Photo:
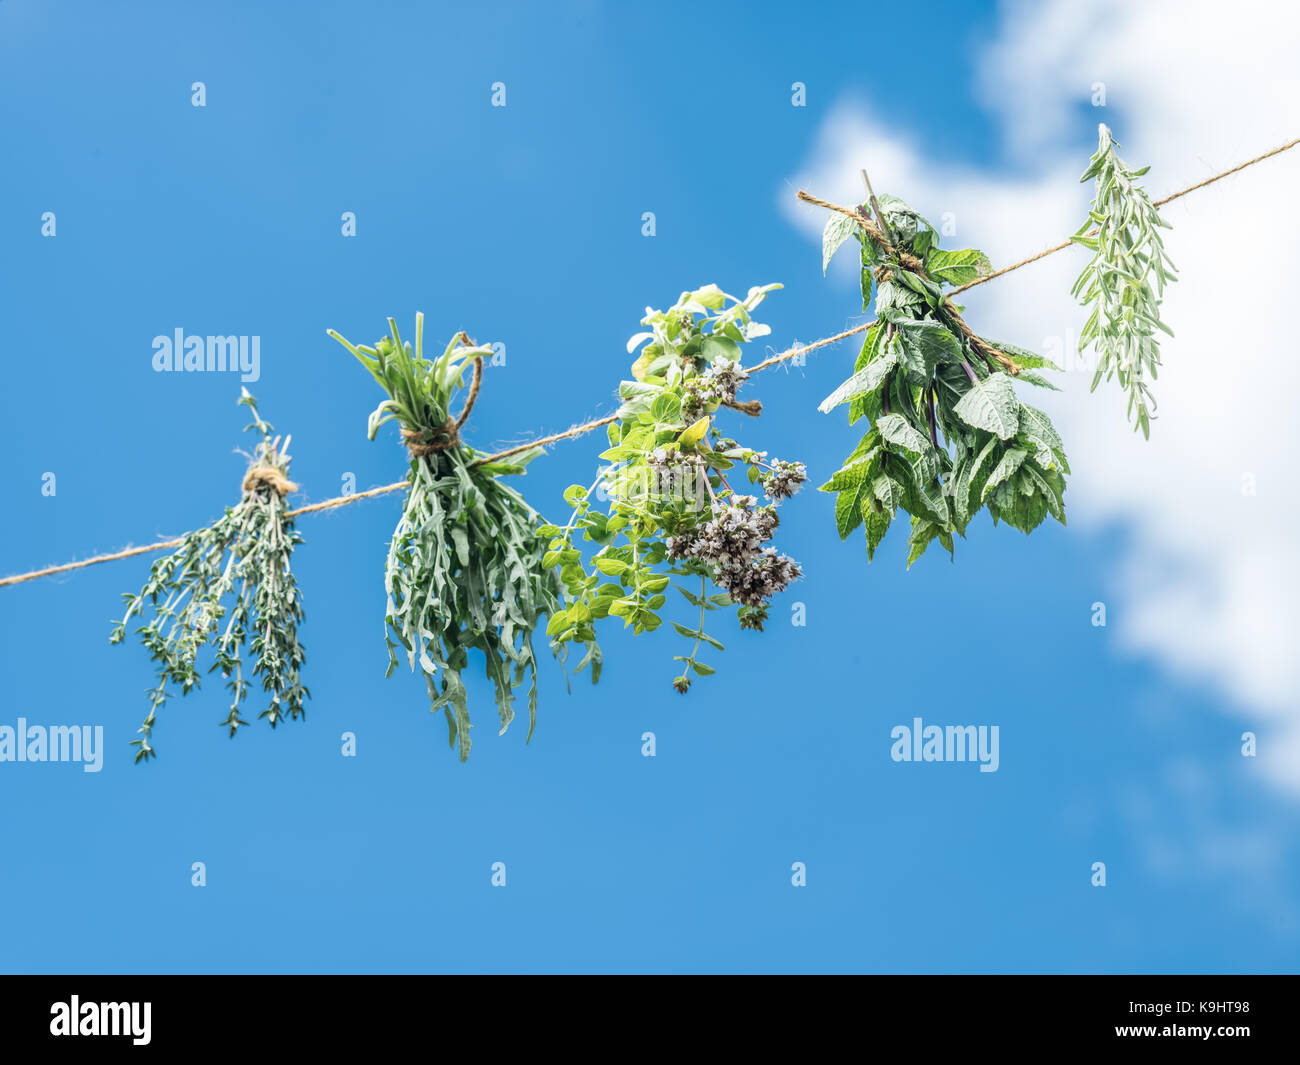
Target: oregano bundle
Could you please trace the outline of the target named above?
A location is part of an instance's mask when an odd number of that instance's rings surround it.
[[[205,644],[213,647],[213,662],[208,672],[219,670],[234,698],[223,723],[232,738],[246,722],[239,714],[250,685],[245,672],[245,654],[253,656],[252,677],[269,697],[268,707],[259,714],[274,728],[283,718],[305,716],[304,702],[310,694],[299,678],[305,655],[296,631],[304,616],[302,600],[291,570],[291,555],[301,538],[287,512],[285,496],[298,487],[288,480],[290,438],[272,437],[273,427],[259,416],[255,398],[242,388],[239,403],[250,408],[254,421],[245,428],[261,434],[243,480],[241,501],[210,526],[184,535],[179,549],[153,564],[148,581],[138,594],[126,593],[127,611],[111,632],[110,643],[121,644],[130,618],[152,611],[153,617],[136,630],[157,665],[158,683],[150,692],[150,708],[136,741],[136,763],[157,756],[151,741],[157,713],[169,696],[166,684],[179,684],[182,696],[201,685],[197,657]]]
[[[594,641],[594,624],[612,615],[639,634],[659,628],[672,575],[685,579],[675,587],[690,607],[692,625],[672,621],[675,631],[691,643],[689,653],[673,656],[683,667],[672,686],[685,694],[695,675],[708,676],[716,670],[699,658],[705,646],[723,651],[724,645],[704,627],[707,612],[736,605],[741,628],[762,630],[771,598],[800,576],[799,565],[767,544],[778,525],[776,502],[793,494],[807,477],[803,464],[772,459],[724,434],[714,419],[726,408],[756,417],[762,405],[738,401],[735,393],[748,375],[741,365],[741,345],[770,331],[752,320],[752,310],[779,284],[751,289],[742,301],[710,285],[682,295],[669,311],[647,310],[644,327],[628,344],[629,355],[644,344],[632,368],[633,380],[621,382],[619,418],[607,428],[609,447],[600,456],[604,463],[591,486],[572,485],[563,495],[574,511],[564,528],[548,524],[541,530],[550,540],[544,562],[558,571],[566,589],[566,607],[552,616],[547,632],[557,644]],[[731,481],[743,475],[749,485],[760,484],[768,503],[736,489]],[[579,540],[597,545],[589,570],[583,561]]]
[[[1019,400],[1012,380],[1053,388],[1034,368],[1060,368],[1033,352],[975,335],[944,291],[944,285],[964,285],[989,272],[988,260],[979,250],[941,250],[935,228],[898,198],[880,196],[874,223],[863,204],[853,216],[837,213],[828,221],[823,238],[823,267],[851,235],[860,245],[863,310],[870,306],[874,283],[876,321],[867,332],[852,375],[819,406],[824,413],[847,402],[851,424],[864,417],[872,424],[838,472],[820,489],[837,494],[835,516],[840,539],[864,525],[869,561],[900,508],[911,517],[908,567],[937,539],[952,555],[954,533],[962,534],[980,509],[1028,534],[1049,514],[1065,524],[1063,497],[1068,466],[1061,440],[1047,415]]]
[[[464,762],[471,748],[467,692],[462,678],[471,649],[483,652],[487,676],[494,684],[501,734],[513,720],[514,689],[528,676],[529,739],[537,721],[537,665],[531,635],[542,617],[558,613],[561,586],[556,575],[541,564],[545,542],[537,513],[499,477],[521,473],[541,449],[527,451],[504,461],[482,463],[480,454],[460,440],[459,431],[474,401],[487,348],[475,346],[464,333],[456,333],[438,358],[426,360],[422,349],[423,315],[417,313],[414,347],[401,339],[395,320],[388,318],[390,334],[370,346],[355,346],[331,330],[388,394],[369,418],[368,434],[371,441],[382,424],[395,419],[410,454],[409,485],[401,517],[390,544],[385,573],[390,677],[398,664],[399,646],[413,671],[418,665],[425,678],[433,710],[444,709],[450,740]],[[471,391],[459,420],[449,413],[468,373],[472,373]]]
[[[1103,123],[1099,127],[1099,147],[1080,181],[1096,180],[1095,195],[1087,220],[1071,239],[1095,253],[1072,287],[1072,294],[1092,310],[1079,336],[1080,351],[1092,344],[1098,357],[1091,388],[1114,376],[1128,393],[1127,415],[1148,439],[1151,417],[1156,405],[1146,379],[1157,379],[1160,360],[1156,329],[1174,335],[1159,315],[1165,284],[1176,279],[1176,268],[1164,250],[1160,229],[1169,227],[1137,179],[1146,174],[1150,168],[1131,169],[1118,156],[1110,130]]]

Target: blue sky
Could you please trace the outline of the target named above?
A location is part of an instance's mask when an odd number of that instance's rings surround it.
[[[891,534],[869,568],[861,540],[837,541],[831,496],[808,490],[784,506],[779,543],[806,568],[762,635],[728,629],[717,672],[684,698],[670,690],[675,636],[607,634],[605,678],[573,685],[547,660],[536,736],[496,735],[488,681],[472,678],[475,750],[458,765],[416,676],[384,677],[382,568],[397,495],[303,519],[295,567],[307,603],[308,721],[224,738],[225,694],[215,685],[166,707],[155,735],[161,758],[133,767],[130,747],[152,675],[143,649],[106,643],[122,594],[144,583],[145,558],[0,590],[0,722],[103,725],[105,768],[0,763],[2,971],[334,972],[339,971],[1293,971],[1299,942],[1295,805],[1240,754],[1238,699],[1089,624],[1094,600],[1121,617],[1130,605],[1114,568],[1140,523],[1106,512],[1082,530],[1047,524],[1029,538],[980,519],[951,563],[934,552],[906,572],[903,536]],[[609,412],[642,313],[708,281],[734,292],[782,280],[762,311],[773,350],[835,332],[856,318],[853,288],[821,276],[819,248],[785,207],[832,114],[859,107],[923,144],[934,164],[1016,181],[1035,166],[1012,147],[980,90],[981,58],[1002,24],[995,7],[915,5],[891,15],[892,48],[850,43],[838,27],[861,19],[860,6],[734,5],[703,20],[697,5],[481,5],[453,10],[401,3],[0,3],[1,298],[6,326],[0,570],[18,572],[207,524],[238,496],[244,419],[233,377],[152,372],[152,338],[173,331],[261,336],[261,379],[250,385],[266,418],[294,436],[293,474],[309,501],[400,479],[405,460],[392,428],[365,440],[378,390],[324,330],[363,340],[423,309],[432,338],[459,331],[506,345],[506,364],[490,370],[468,436],[486,449]],[[807,462],[817,484],[858,439],[843,417],[816,413],[855,353],[839,346],[751,383],[765,415],[743,429],[754,445]],[[1000,769],[890,761],[890,729],[918,715],[928,723],[1000,726]],[[561,443],[519,482],[535,508],[560,516],[565,485],[591,481],[599,441]],[[1095,141],[1084,85],[1050,129],[1082,170]],[[1004,283],[1032,303],[1043,278],[1027,273]],[[358,757],[340,756],[342,732],[356,732]],[[357,237],[340,235],[342,211],[356,212]],[[657,734],[657,757],[641,757],[642,732]],[[1108,886],[1090,886],[1094,861],[1106,862]],[[793,82],[807,84],[807,107],[790,106]],[[506,863],[507,887],[490,886],[492,863]],[[807,887],[791,886],[791,863],[806,863]],[[507,107],[489,106],[495,81],[506,83]],[[922,47],[935,76],[909,73]],[[206,863],[207,886],[190,886],[194,861]],[[191,106],[193,82],[206,84],[206,107]],[[1062,191],[1075,211],[1087,191]]]

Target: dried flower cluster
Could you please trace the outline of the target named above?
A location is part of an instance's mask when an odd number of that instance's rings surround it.
[[[769,470],[762,482],[764,492],[771,500],[780,500],[792,497],[807,480],[806,466],[800,462],[791,462],[777,459],[771,463]]]
[[[688,359],[687,374],[682,383],[682,416],[688,422],[692,421],[722,405],[733,402],[739,388],[748,377],[748,373],[738,362],[722,357],[698,374],[690,374],[694,358]]]
[[[726,500],[713,502],[710,519],[666,539],[669,557],[679,561],[693,562],[710,568],[712,580],[737,603],[749,608],[746,619],[757,613],[765,617],[769,600],[802,574],[794,560],[767,545],[780,521],[774,506],[756,506],[755,496],[735,495]]]

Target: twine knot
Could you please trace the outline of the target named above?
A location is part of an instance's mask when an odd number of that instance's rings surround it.
[[[449,419],[442,427],[428,434],[431,438],[426,440],[426,430],[401,429],[401,436],[412,458],[424,457],[453,448],[460,443],[458,422]]]
[[[450,418],[437,430],[401,429],[401,437],[412,458],[417,459],[452,449],[461,443],[459,432],[470,415],[480,391],[483,361],[481,356],[474,356],[473,373],[469,391],[465,404],[459,416],[454,420]],[[472,343],[462,331],[461,338],[466,345]]]
[[[288,494],[298,490],[298,485],[288,479],[281,470],[273,466],[259,465],[248,470],[242,482],[242,490],[245,494],[249,494],[256,490],[259,486],[264,485],[272,489],[282,498]]]

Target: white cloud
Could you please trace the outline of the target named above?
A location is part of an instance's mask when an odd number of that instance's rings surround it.
[[[1072,529],[1091,533],[1120,521],[1127,533],[1104,594],[1111,628],[1132,651],[1149,655],[1185,680],[1210,685],[1245,728],[1260,732],[1260,760],[1270,779],[1300,797],[1300,560],[1293,546],[1300,507],[1289,478],[1300,371],[1300,316],[1294,308],[1300,268],[1300,215],[1294,202],[1300,174],[1300,147],[1169,205],[1167,246],[1182,275],[1166,296],[1165,316],[1178,336],[1162,343],[1164,369],[1154,389],[1160,406],[1149,443],[1125,425],[1123,397],[1114,382],[1088,394],[1089,372],[1068,373],[1063,394],[1036,398],[1059,420],[1074,471],[1067,497]],[[1147,180],[1154,196],[1184,187],[1294,137],[1300,130],[1300,65],[1294,62],[1300,14],[1273,3],[1057,3],[1009,7],[980,58],[980,74],[971,91],[994,115],[1002,138],[987,157],[1015,160],[1016,173],[944,162],[948,153],[879,120],[869,101],[845,100],[827,117],[798,176],[797,185],[840,203],[860,200],[858,169],[866,164],[876,189],[899,193],[933,221],[951,211],[958,227],[948,246],[979,246],[1001,265],[1061,240],[1079,224],[1091,190],[1077,181],[1096,142],[1077,138],[1079,109],[1089,110],[1095,83],[1104,83],[1107,106],[1092,113],[1112,127],[1127,162],[1153,165]],[[1035,349],[1073,348],[1084,316],[1068,294],[1086,253],[1073,248],[968,293],[969,317],[982,333]],[[824,212],[791,201],[785,188],[781,198],[798,224],[819,235]],[[850,270],[836,274],[849,289]]]

